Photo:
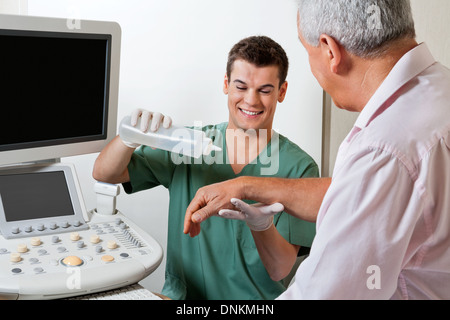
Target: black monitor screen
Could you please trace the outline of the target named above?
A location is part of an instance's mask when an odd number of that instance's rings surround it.
[[[35,219],[75,215],[65,176],[63,171],[0,175],[0,193],[7,222]]]
[[[111,35],[79,34],[24,31],[0,30],[0,105],[1,109],[0,124],[0,151],[37,147],[95,140],[106,138],[109,83],[109,68],[111,39]]]

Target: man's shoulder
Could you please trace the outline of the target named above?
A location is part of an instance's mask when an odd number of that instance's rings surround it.
[[[319,170],[318,166],[316,162],[311,155],[310,155],[299,146],[288,138],[278,133],[278,141],[279,158],[280,168],[283,168],[283,171],[287,171],[292,173],[296,171],[295,175],[304,176],[319,176]]]
[[[299,159],[309,160],[313,162],[314,162],[314,159],[305,151],[297,144],[295,143],[285,136],[278,134],[279,145],[280,155],[282,155],[290,158],[293,157]]]

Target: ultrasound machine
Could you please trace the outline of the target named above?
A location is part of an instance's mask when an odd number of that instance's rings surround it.
[[[121,30],[118,23],[83,20],[75,24],[67,19],[8,15],[0,15],[0,287],[0,299],[53,299],[97,296],[101,293],[133,291],[143,293],[138,282],[152,273],[162,263],[163,251],[158,242],[127,218],[115,205],[120,186],[97,182],[94,187],[97,197],[97,207],[91,210],[86,209],[74,165],[60,161],[65,157],[99,152],[116,134],[118,99]]]

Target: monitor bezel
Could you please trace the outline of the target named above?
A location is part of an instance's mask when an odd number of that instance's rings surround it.
[[[12,150],[10,147],[0,150],[0,166],[13,165],[23,163],[32,163],[80,155],[100,152],[117,134],[117,118],[120,63],[121,29],[117,22],[82,20],[77,24],[80,28],[72,28],[71,19],[54,18],[0,14],[0,29],[8,33],[21,33],[38,32],[35,34],[53,34],[58,36],[85,37],[99,36],[108,37],[109,49],[108,80],[106,86],[104,110],[107,119],[105,133],[92,139],[68,139],[67,141],[55,140],[51,142],[34,143],[29,145],[23,145],[17,144]]]

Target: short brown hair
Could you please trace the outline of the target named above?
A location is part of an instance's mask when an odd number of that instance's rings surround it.
[[[227,67],[227,73],[228,81],[230,81],[231,74],[234,62],[241,59],[257,66],[258,67],[263,67],[275,65],[279,70],[280,87],[286,81],[289,65],[289,61],[285,51],[277,42],[266,36],[252,36],[242,40],[235,44],[229,53]]]

